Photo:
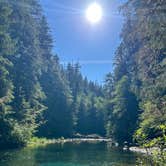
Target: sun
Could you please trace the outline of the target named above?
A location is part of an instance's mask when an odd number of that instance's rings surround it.
[[[97,23],[101,20],[102,16],[102,8],[98,3],[94,2],[95,3],[90,4],[86,11],[86,17],[89,22],[93,24],[96,23]]]

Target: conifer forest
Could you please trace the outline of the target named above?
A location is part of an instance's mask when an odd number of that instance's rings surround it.
[[[65,65],[62,64],[58,54],[54,51],[54,46],[53,37],[46,17],[39,0],[0,0],[0,150],[25,147],[34,139],[38,140],[42,139],[49,140],[83,138],[100,138],[109,139],[120,147],[127,147],[134,146],[149,149],[154,148],[158,149],[156,153],[152,155],[149,166],[163,166],[166,162],[166,0],[126,0],[120,7],[120,11],[124,17],[123,26],[120,35],[120,43],[113,56],[113,70],[107,73],[103,85],[86,77],[81,71],[81,64],[79,62],[69,62]],[[100,163],[98,166],[105,166]],[[14,162],[9,166],[14,166]],[[62,166],[58,164],[54,166]]]

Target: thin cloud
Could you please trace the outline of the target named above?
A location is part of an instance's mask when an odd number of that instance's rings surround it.
[[[69,62],[65,61],[60,62],[63,64],[74,63],[72,64],[76,63],[79,63],[81,65],[86,65],[93,64],[91,65],[96,64],[102,64],[100,65],[105,64],[111,64],[114,62],[111,60],[83,60],[79,61],[70,61],[72,62],[67,61]]]

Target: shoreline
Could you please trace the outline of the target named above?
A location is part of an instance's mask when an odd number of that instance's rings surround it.
[[[55,144],[60,143],[58,144],[69,143],[81,143],[85,142],[89,143],[104,142],[112,142],[112,140],[111,139],[103,138],[71,138],[63,139],[65,138],[54,139],[38,138],[34,137],[36,138],[32,138],[27,145],[27,147],[41,146],[45,146],[51,144]]]
[[[133,147],[129,147],[129,151],[139,153],[145,154],[152,155],[154,151],[159,151],[160,149],[156,147],[148,148],[135,147],[137,146]]]

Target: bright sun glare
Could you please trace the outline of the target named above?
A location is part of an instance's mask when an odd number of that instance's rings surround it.
[[[100,21],[102,17],[102,7],[97,3],[95,2],[90,5],[89,6],[86,11],[86,17],[90,23],[96,23]]]

